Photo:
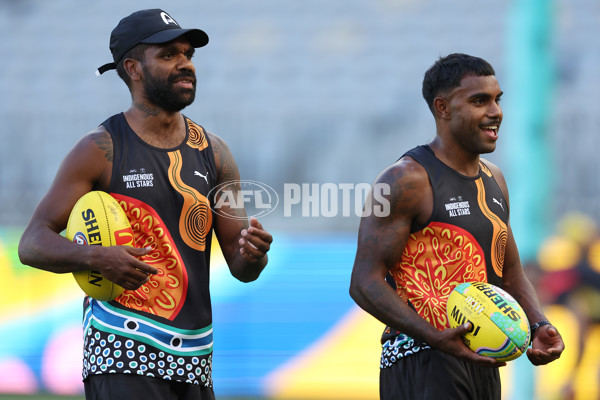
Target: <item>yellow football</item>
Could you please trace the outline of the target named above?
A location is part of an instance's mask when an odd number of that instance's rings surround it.
[[[100,191],[93,191],[86,194],[79,199],[70,213],[65,235],[69,240],[82,245],[98,245],[103,246],[126,245],[133,246],[133,232],[127,217],[120,205],[110,194]],[[112,300],[119,296],[124,291],[122,287],[103,277],[100,272],[91,269],[73,272],[76,281],[83,291],[92,298],[105,301]]]
[[[508,361],[513,360],[524,354],[530,342],[530,332],[528,320],[522,308],[512,296],[497,286],[484,282],[468,282],[458,285],[449,296],[447,304],[447,311],[450,327],[454,328],[467,322],[471,322],[471,330],[464,335],[463,339],[466,345],[477,354],[495,358],[500,361]]]

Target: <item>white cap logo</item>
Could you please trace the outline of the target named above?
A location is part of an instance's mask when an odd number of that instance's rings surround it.
[[[173,24],[178,26],[178,23],[170,16],[165,12],[163,10],[160,15],[163,20],[167,25],[172,23]]]

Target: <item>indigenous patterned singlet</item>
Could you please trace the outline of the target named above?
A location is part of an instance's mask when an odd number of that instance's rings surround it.
[[[391,268],[388,281],[413,310],[439,330],[450,327],[446,315],[446,305],[449,294],[460,282],[485,281],[502,287],[502,272],[507,235],[508,211],[506,201],[498,185],[487,166],[481,161],[479,174],[474,177],[464,176],[440,161],[428,146],[418,146],[405,154],[423,166],[427,172],[433,192],[433,207],[432,214],[425,227],[414,226],[399,263]],[[395,363],[398,359],[430,347],[426,343],[420,342],[390,327],[386,327],[382,339],[383,349],[381,361],[382,369]]]
[[[216,185],[216,169],[211,145],[204,129],[184,116],[188,135],[181,145],[172,149],[159,149],[146,144],[131,130],[123,114],[117,114],[102,123],[112,137],[114,154],[112,178],[108,192],[120,202],[132,225],[135,247],[151,247],[152,251],[141,259],[159,270],[158,274],[150,276],[150,280],[136,291],[127,290],[111,302],[99,301],[86,297],[84,303],[84,359],[83,378],[93,374],[116,373],[130,373],[208,386],[212,386],[212,319],[209,289],[209,268],[212,231],[212,216],[208,193]]]

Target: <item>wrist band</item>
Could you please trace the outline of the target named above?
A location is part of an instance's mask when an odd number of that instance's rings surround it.
[[[531,334],[530,338],[532,339],[530,340],[532,343],[536,330],[542,326],[546,325],[550,325],[550,322],[547,320],[543,320],[530,325],[530,330]]]

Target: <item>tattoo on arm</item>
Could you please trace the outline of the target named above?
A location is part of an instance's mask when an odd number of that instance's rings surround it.
[[[217,171],[217,185],[223,184],[227,184],[227,188],[235,198],[241,189],[240,178],[239,171],[232,154],[226,144],[218,137],[212,135],[211,140]],[[234,215],[239,218],[233,219],[224,219],[224,227],[226,224],[228,230],[235,232],[235,238],[242,229],[248,228],[249,225],[244,207],[229,207],[229,205],[223,205],[222,210],[228,215]],[[215,197],[211,202],[218,202]],[[217,196],[218,191],[212,196]],[[221,223],[216,222],[217,226]],[[221,218],[216,219],[221,220]]]
[[[104,150],[107,161],[112,162],[113,160],[113,146],[112,139],[107,131],[93,136],[93,139],[97,146],[102,150]]]
[[[237,181],[240,179],[238,169],[234,159],[226,144],[217,138],[213,140],[213,153],[215,157],[217,171],[218,183]]]
[[[239,180],[239,176],[236,172],[236,167],[235,162],[232,156],[229,152],[226,152],[221,168],[221,173],[222,181],[225,182],[236,180]]]

